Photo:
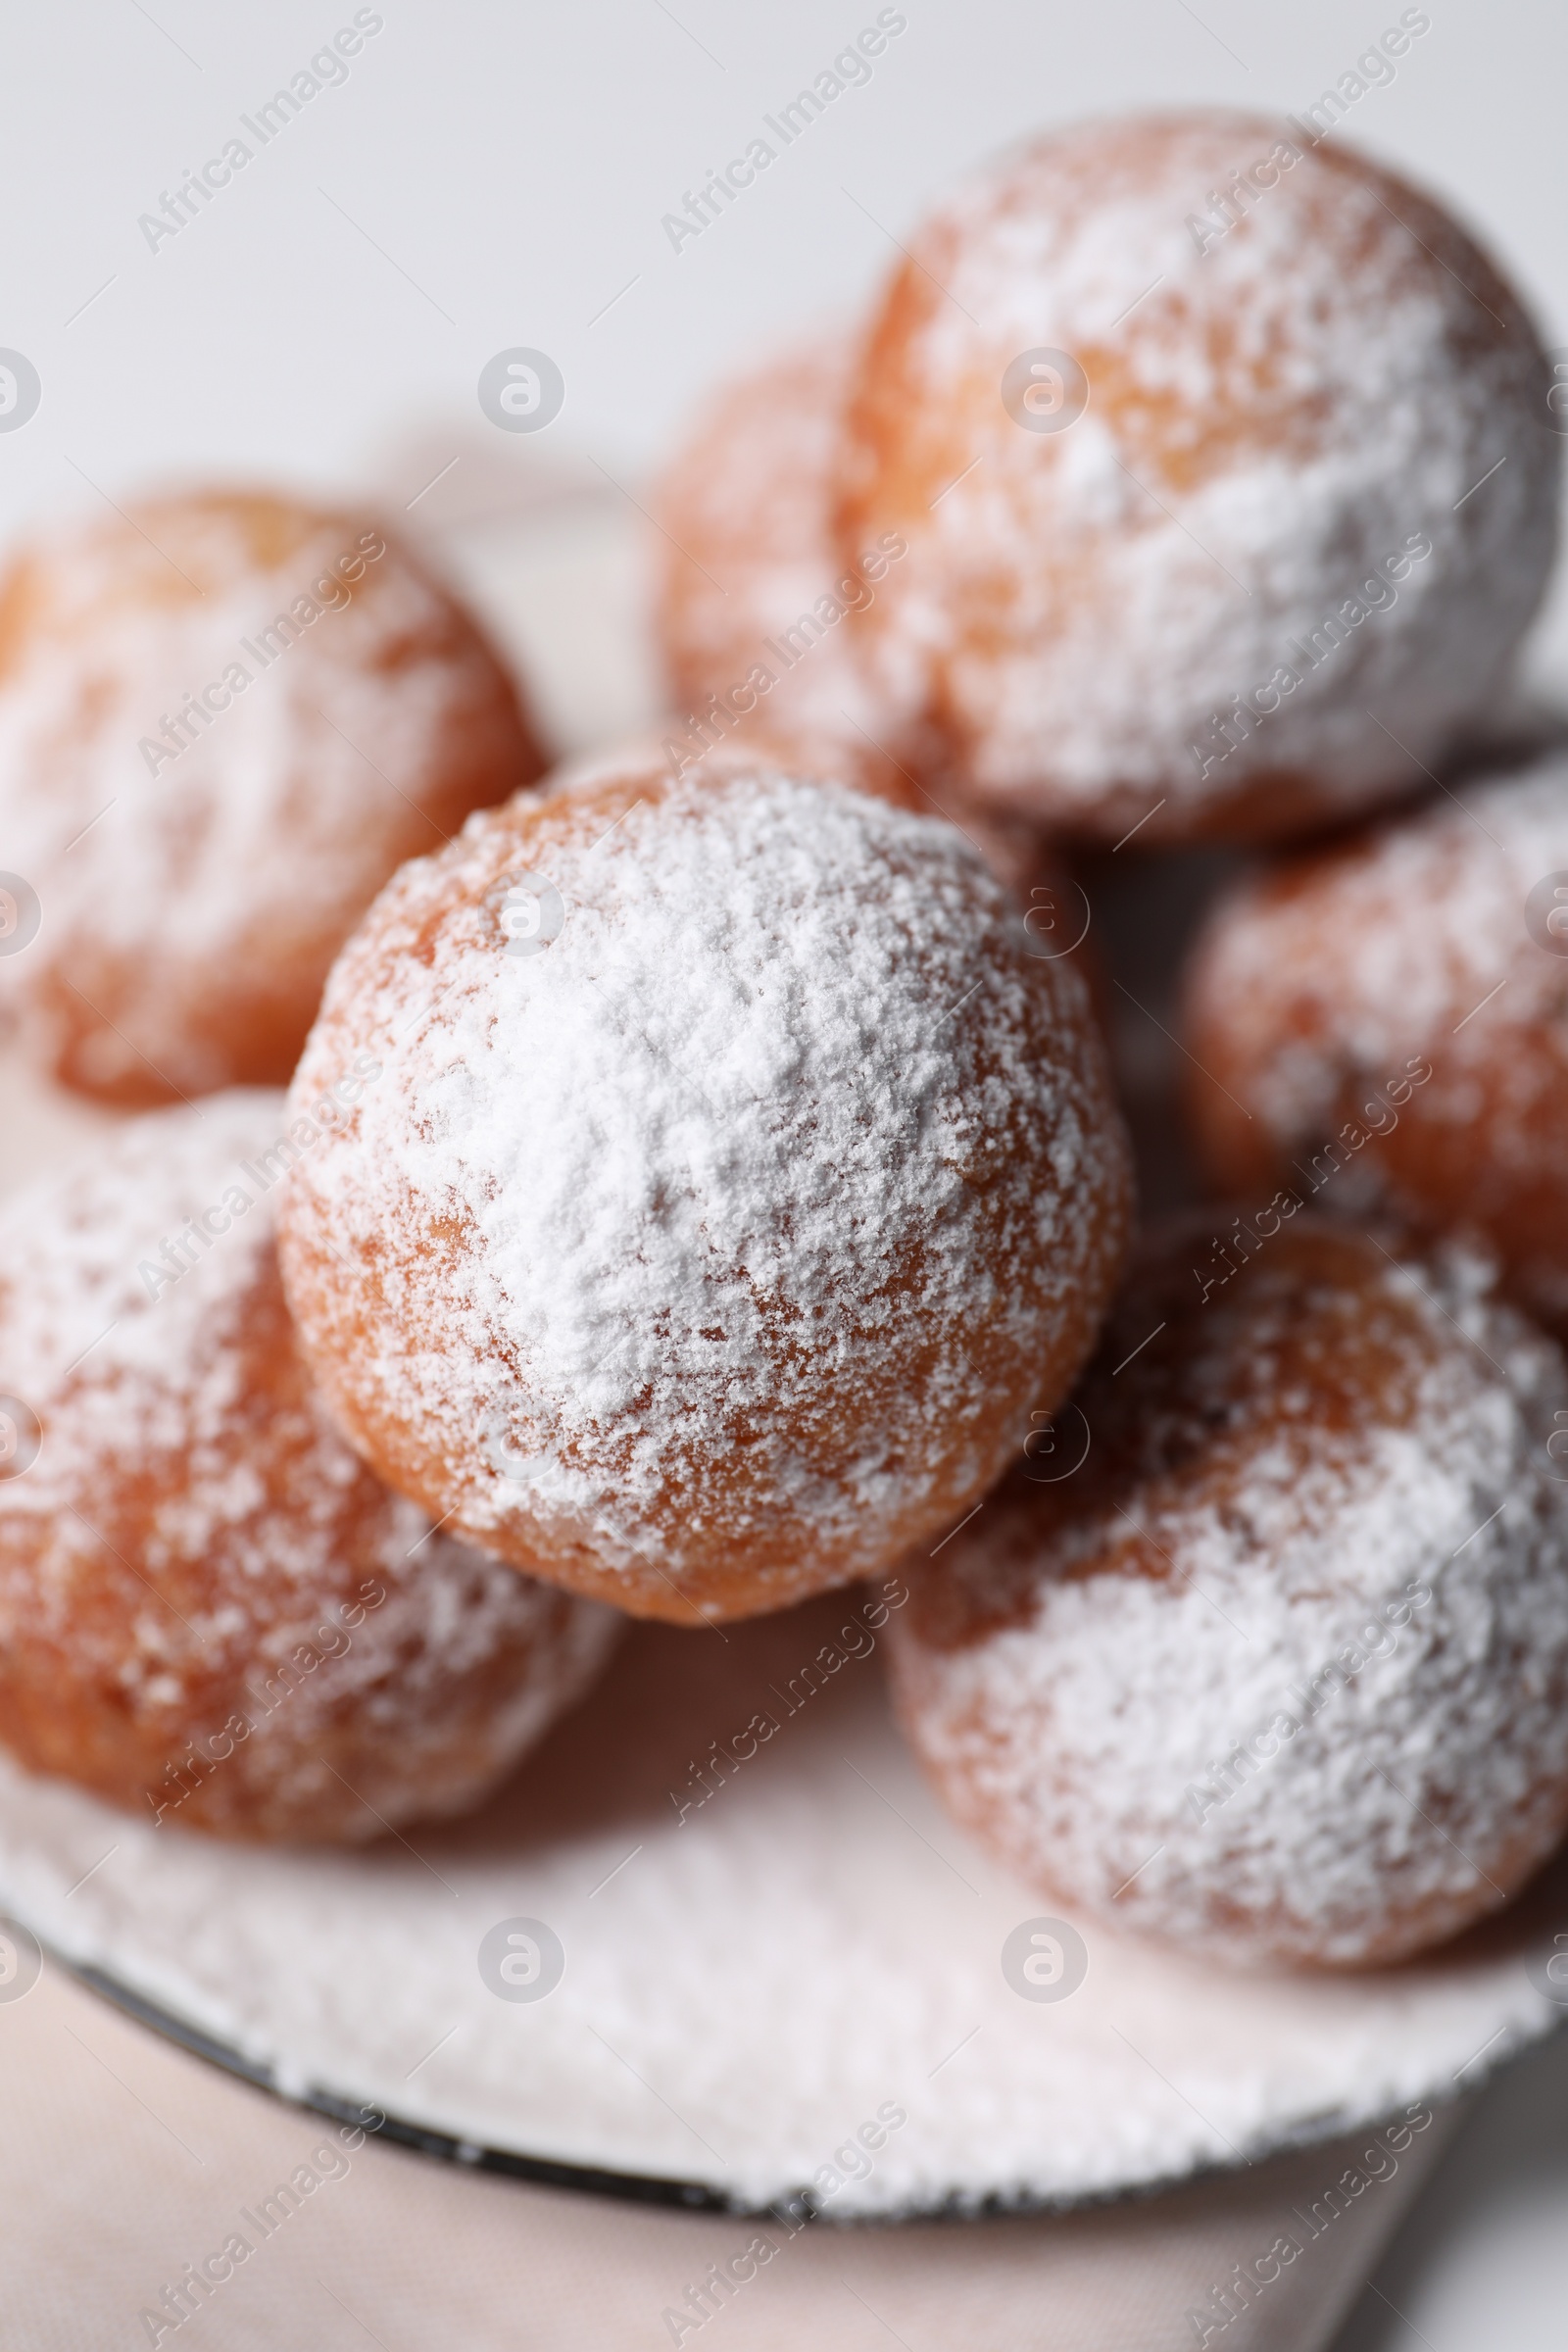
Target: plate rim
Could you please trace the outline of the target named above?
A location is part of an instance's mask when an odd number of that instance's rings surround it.
[[[1396,2118],[1397,2110],[1347,2124],[1343,2112],[1306,2118],[1295,2132],[1264,2148],[1110,2187],[1069,2195],[991,2191],[977,2197],[956,2190],[936,2202],[872,2213],[830,2213],[806,2185],[764,2204],[728,2196],[700,2180],[583,2164],[484,2145],[395,2115],[375,2101],[355,2101],[319,2083],[296,2092],[281,2085],[271,2065],[252,2058],[138,1991],[94,1963],[74,1961],[39,1938],[41,1947],[64,1972],[121,2013],[222,2073],[291,2107],[354,2127],[426,2158],[470,2172],[653,2209],[775,2223],[796,2234],[804,2227],[824,2225],[848,2230],[1068,2216],[1144,2202],[1183,2189],[1240,2178],[1268,2164],[1380,2130]],[[1467,2085],[1425,2100],[1435,2123],[1472,2103],[1505,2069],[1568,2032],[1568,2014],[1540,2034],[1518,2033]]]

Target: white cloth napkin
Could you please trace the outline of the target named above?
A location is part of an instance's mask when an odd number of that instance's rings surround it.
[[[800,2230],[518,2184],[377,2142],[237,2082],[131,2022],[51,1966],[25,1998],[0,2008],[0,2211],[6,2215],[3,2340],[23,2352],[157,2344],[216,2352],[338,2351],[644,2352],[677,2343],[710,2352],[1187,2352],[1203,2342],[1229,2352],[1321,2352],[1450,2134],[1459,2110],[1446,2110],[1398,2151],[1367,2132],[1147,2199],[1066,2216]]]

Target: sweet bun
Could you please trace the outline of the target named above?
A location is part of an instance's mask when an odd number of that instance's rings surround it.
[[[719,724],[755,713],[770,731],[887,748],[888,721],[851,653],[852,638],[903,547],[869,545],[841,564],[832,546],[830,506],[854,347],[842,333],[822,332],[723,385],[705,405],[659,485],[656,615],[673,710],[700,716],[710,698],[719,708]]]
[[[970,788],[1041,821],[1103,839],[1266,838],[1348,814],[1411,787],[1492,705],[1541,597],[1554,555],[1560,446],[1546,405],[1550,373],[1533,322],[1494,266],[1443,207],[1379,168],[1282,120],[1204,110],[1094,122],[1046,137],[982,173],[916,231],[865,337],[847,403],[836,530],[842,559],[893,532],[906,545],[855,632],[872,696],[899,722],[935,728]]]
[[[1487,1267],[1461,1253],[1425,1261],[1304,1213],[1281,1223],[1217,1285],[1211,1226],[1188,1219],[1148,1248],[1076,1401],[975,1518],[913,1574],[911,1602],[891,1628],[898,1711],[943,1803],[1045,1898],[1236,1961],[1359,1967],[1397,1960],[1447,1937],[1504,1902],[1550,1852],[1568,1825],[1568,1482],[1549,1450],[1555,1424],[1568,1423],[1568,1371],[1556,1347],[1492,1295]]]
[[[705,776],[636,765],[473,818],[449,850],[404,868],[343,951],[294,1085],[302,1114],[366,1055],[384,1072],[291,1168],[279,1223],[285,1281],[307,1349],[349,1438],[382,1476],[468,1539],[566,1587],[675,1622],[757,1613],[874,1571],[974,1501],[1076,1375],[1117,1276],[1129,1209],[1125,1145],[1083,984],[1068,959],[1038,959],[1011,904],[956,830],[842,786],[760,766]]]
[[[845,338],[820,335],[725,386],[708,404],[661,485],[656,611],[673,710],[662,747],[675,773],[700,763],[709,773],[731,758],[771,760],[785,749],[796,767],[836,776],[921,814],[941,813],[962,829],[1032,916],[1031,937],[1073,940],[1087,909],[1038,824],[1019,811],[980,808],[960,785],[931,730],[899,726],[877,700],[855,654],[856,632],[905,545],[894,533],[838,565],[833,545],[831,504],[852,351]]]
[[[235,1082],[281,1083],[291,1074],[334,953],[383,882],[407,857],[440,846],[472,808],[505,798],[544,765],[514,689],[470,615],[371,517],[266,494],[213,490],[169,496],[42,536],[19,557],[0,589],[0,834],[6,866],[23,881],[37,935],[0,970],[47,1061],[66,1083],[132,1106],[201,1094]]]
[[[241,1838],[322,1842],[375,1838],[387,1827],[470,1806],[493,1788],[596,1676],[617,1633],[616,1618],[467,1549],[379,1484],[336,1435],[296,1347],[277,1273],[270,1210],[284,1158],[281,1095],[242,1090],[128,1123],[66,1178],[9,1203],[0,1219],[0,1741],[28,1768],[65,1777],[155,1822]]]
[[[1234,887],[1214,906],[1192,959],[1184,1001],[1191,1114],[1203,1162],[1221,1188],[1253,1202],[1276,1187],[1344,1214],[1386,1205],[1431,1229],[1476,1226],[1489,1238],[1523,1301],[1556,1328],[1568,1328],[1568,755],[1560,751],[1519,775],[1467,784],[1462,795],[1315,856],[1295,858]]]

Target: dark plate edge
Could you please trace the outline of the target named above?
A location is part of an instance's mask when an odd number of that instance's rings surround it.
[[[763,2206],[726,2196],[702,2182],[575,2164],[489,2147],[388,2114],[373,2102],[355,2102],[315,2084],[301,2094],[281,2088],[270,2066],[257,2063],[127,1986],[103,1970],[52,1951],[50,1955],[70,1975],[111,2005],[211,2066],[302,2111],[313,2112],[436,2160],[538,2185],[663,2209],[777,2223],[793,2234],[807,2225],[859,2228],[1063,2215],[1139,2202],[1242,2174],[1254,2166],[1382,2127],[1375,2120],[1348,2121],[1341,2111],[1304,2119],[1295,2133],[1230,2162],[1217,2161],[1116,2187],[1068,2195],[994,2191],[980,2197],[955,2190],[936,2202],[877,2214],[832,2215],[806,2186]],[[1435,2116],[1458,2105],[1517,2057],[1551,2036],[1520,2034],[1463,2087],[1425,2101]]]

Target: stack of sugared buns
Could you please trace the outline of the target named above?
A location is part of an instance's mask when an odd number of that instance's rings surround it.
[[[66,1082],[147,1111],[0,1223],[0,1734],[15,1756],[185,1831],[321,1840],[477,1802],[590,1686],[627,1615],[702,1630],[896,1569],[909,1598],[889,1627],[898,1716],[943,1805],[1040,1898],[1239,1963],[1354,1968],[1418,1953],[1509,1900],[1568,1830],[1568,757],[1483,774],[1554,554],[1559,445],[1548,363],[1520,298],[1441,204],[1298,125],[1209,111],[1098,123],[1044,138],[983,172],[915,230],[866,318],[748,373],[711,402],[657,492],[666,720],[548,779],[517,691],[455,596],[368,519],[253,494],[174,498],[24,555],[0,598],[0,808],[23,1035]],[[1122,983],[1094,912],[1129,866],[1179,916],[1195,889],[1189,844],[1231,846],[1178,992],[1186,1135],[1214,1198],[1136,1231],[1130,1144],[1101,1020]]]

